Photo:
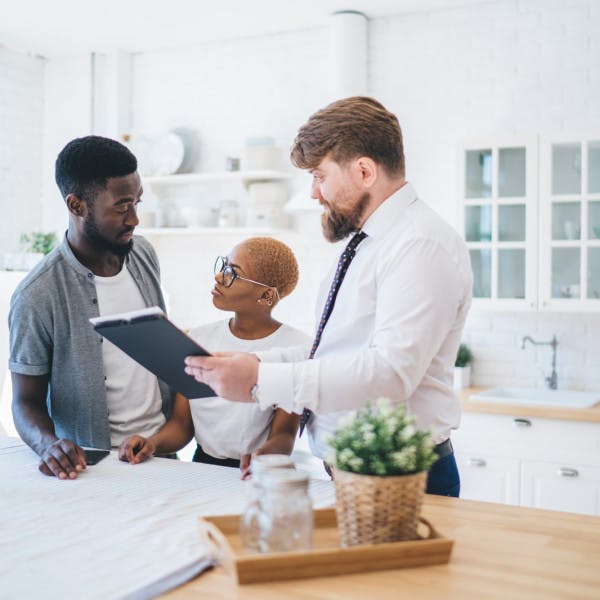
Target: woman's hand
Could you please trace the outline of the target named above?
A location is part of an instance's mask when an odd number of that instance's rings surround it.
[[[240,460],[240,469],[242,474],[241,477],[242,480],[246,480],[250,478],[251,474],[250,464],[252,459],[253,454],[247,453],[248,454],[243,454]]]
[[[137,464],[142,462],[153,456],[156,450],[156,446],[151,440],[138,435],[133,435],[123,441],[119,448],[118,455],[120,460],[133,464]]]

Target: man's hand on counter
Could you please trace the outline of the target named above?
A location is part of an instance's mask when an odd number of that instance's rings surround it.
[[[259,359],[253,354],[243,353],[230,353],[220,352],[208,357],[190,356],[185,359],[185,372],[194,377],[197,381],[207,384],[221,397],[232,401],[245,402],[252,402],[251,389],[257,383]]]
[[[39,470],[46,475],[51,476],[55,476],[60,479],[76,479],[79,472],[86,468],[87,464],[84,450],[69,439],[62,438],[50,443],[40,454],[40,462],[38,466]]]

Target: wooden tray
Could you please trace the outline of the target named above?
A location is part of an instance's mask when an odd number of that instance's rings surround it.
[[[314,510],[314,525],[313,546],[312,550],[261,554],[247,552],[242,545],[239,533],[239,515],[213,516],[200,518],[200,528],[206,540],[215,550],[215,557],[224,568],[236,576],[239,584],[346,574],[448,563],[452,549],[453,540],[442,537],[426,519],[420,517],[419,540],[356,546],[345,548],[340,548],[335,509]]]

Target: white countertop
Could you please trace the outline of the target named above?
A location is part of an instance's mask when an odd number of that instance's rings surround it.
[[[243,508],[250,486],[249,482],[242,482],[236,469],[154,458],[146,463],[134,466],[118,461],[115,452],[95,466],[91,466],[75,480],[62,481],[38,473],[36,455],[18,439],[0,437],[0,475],[2,479],[0,502],[0,598],[73,598],[100,599],[153,597],[186,581],[212,564],[209,550],[204,546],[198,533],[198,517],[202,515],[239,513]],[[330,481],[313,481],[310,490],[316,507],[333,505],[333,487]]]

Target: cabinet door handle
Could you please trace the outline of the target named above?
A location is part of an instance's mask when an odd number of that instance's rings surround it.
[[[558,470],[558,475],[562,477],[565,477],[574,478],[579,476],[579,473],[577,469],[573,468],[564,467],[560,467]]]
[[[484,459],[480,458],[468,458],[467,462],[468,466],[473,467],[485,467],[487,463]]]
[[[524,418],[516,418],[514,419],[513,420],[513,425],[516,427],[530,427],[533,425],[532,424],[531,420]]]

